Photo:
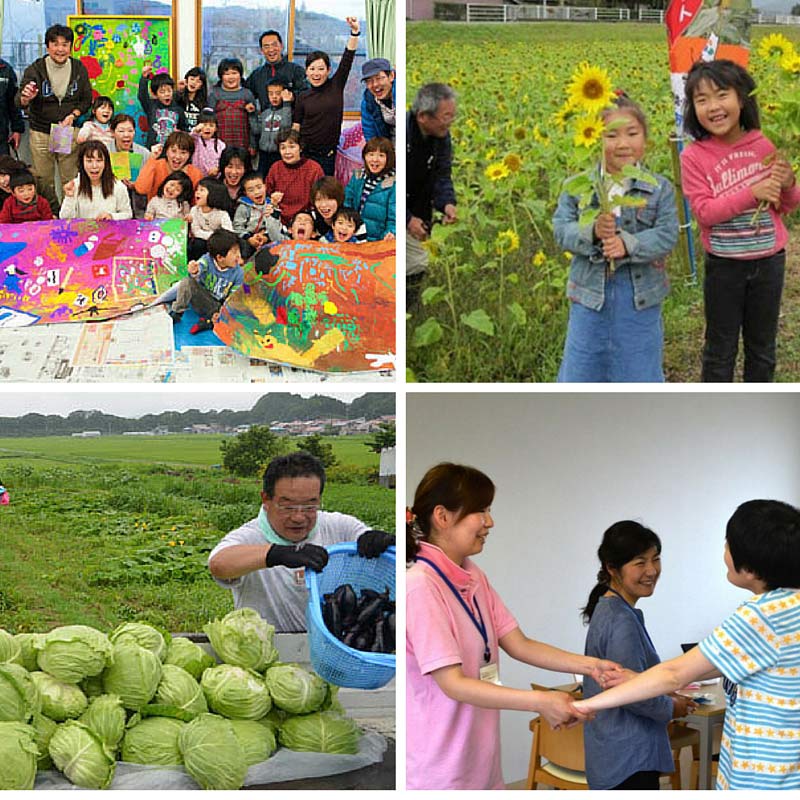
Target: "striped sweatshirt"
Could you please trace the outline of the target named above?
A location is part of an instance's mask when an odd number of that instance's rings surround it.
[[[687,147],[681,156],[682,172],[682,187],[700,227],[701,236],[706,252],[720,257],[744,260],[751,260],[769,257],[785,247],[789,234],[780,216],[790,212],[800,204],[800,189],[796,184],[782,193],[780,208],[776,210],[771,206],[757,214],[759,201],[754,197],[751,186],[764,178],[769,169],[763,160],[776,150],[774,146],[758,129],[746,132],[735,144],[729,145],[712,138],[696,141]]]
[[[724,676],[738,684],[729,694],[724,722],[717,789],[800,789],[800,589],[776,589],[751,598],[699,645],[702,653]]]

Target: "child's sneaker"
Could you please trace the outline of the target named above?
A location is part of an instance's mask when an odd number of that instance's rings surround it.
[[[178,312],[171,310],[168,312],[174,324],[177,324],[181,322],[183,316],[182,312]]]
[[[192,326],[190,330],[190,334],[194,335],[200,333],[204,331],[213,330],[213,324],[211,320],[201,318],[196,324]]]

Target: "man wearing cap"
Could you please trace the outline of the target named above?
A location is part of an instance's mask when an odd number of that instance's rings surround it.
[[[362,82],[366,85],[361,104],[361,118],[363,134],[366,141],[378,136],[389,138],[394,145],[395,139],[396,115],[395,92],[395,73],[387,59],[377,58],[365,62],[362,67]]]
[[[301,632],[306,630],[305,615],[308,593],[305,584],[305,568],[321,572],[328,560],[327,545],[357,540],[358,555],[368,558],[378,557],[386,548],[395,544],[395,536],[382,531],[369,530],[367,525],[354,516],[321,510],[326,471],[321,462],[309,453],[298,451],[269,462],[263,477],[262,503],[258,517],[229,532],[210,553],[208,563],[212,577],[221,587],[232,591],[235,608],[249,607],[254,609],[280,632]]]

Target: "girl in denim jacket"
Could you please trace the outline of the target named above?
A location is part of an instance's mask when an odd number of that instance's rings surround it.
[[[559,382],[662,382],[663,328],[660,305],[670,290],[664,261],[677,243],[678,221],[673,187],[667,179],[651,173],[652,182],[636,178],[621,178],[625,165],[637,165],[644,154],[647,134],[646,118],[639,106],[623,95],[602,115],[606,128],[603,142],[605,171],[620,178],[617,195],[644,199],[644,205],[618,207],[614,213],[600,213],[593,224],[580,224],[579,198],[565,190],[561,194],[553,220],[555,238],[559,246],[573,253],[567,289],[571,304],[564,354],[558,377]]]

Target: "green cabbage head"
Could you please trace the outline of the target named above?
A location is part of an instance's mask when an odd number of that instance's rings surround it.
[[[0,627],[0,663],[9,662],[21,664],[21,651],[20,644],[16,637]]]
[[[205,696],[198,682],[185,670],[180,667],[165,663],[162,667],[162,676],[154,698],[155,703],[175,706],[189,712],[194,716],[209,711]]]
[[[292,714],[306,714],[319,710],[328,695],[328,684],[317,675],[296,664],[278,664],[268,669],[265,674],[265,682],[275,705],[281,709]]]
[[[184,637],[174,637],[169,645],[166,658],[164,663],[178,666],[184,669],[199,681],[206,668],[216,665],[215,659],[199,645]]]
[[[58,722],[77,718],[86,710],[88,703],[87,698],[78,686],[60,681],[44,672],[34,672],[30,675],[38,690],[41,700],[41,709],[43,714]]]
[[[330,711],[325,711],[306,715],[287,718],[283,723],[279,731],[279,742],[291,750],[341,754],[357,754],[361,732],[354,721]]]
[[[51,757],[55,765],[74,785],[89,789],[107,789],[114,778],[115,764],[114,756],[107,750],[99,736],[83,724],[73,719],[58,726],[50,741],[49,749]]]
[[[112,661],[103,674],[103,682],[105,693],[116,694],[121,698],[124,707],[133,710],[138,710],[149,702],[155,694],[162,675],[162,665],[160,659],[150,650],[140,646],[133,640],[126,638],[113,645]]]
[[[89,626],[79,625],[72,625],[55,628],[47,634],[38,638],[33,645],[38,651],[37,662],[41,670],[64,682],[76,684],[87,677],[98,675],[105,669],[112,650],[112,646],[107,635]]]
[[[40,713],[34,715],[30,723],[35,732],[35,741],[38,749],[37,770],[43,770],[51,769],[53,765],[49,753],[49,742],[58,726],[56,722]]]
[[[124,640],[132,640],[140,646],[151,651],[158,657],[159,661],[163,662],[167,653],[167,642],[163,634],[156,628],[145,623],[130,622],[119,625],[109,636],[110,641],[115,644]]]
[[[233,790],[242,788],[247,773],[248,767],[242,747],[232,728],[230,721],[212,714],[202,714],[186,725],[180,733],[179,744],[186,770],[204,790]]]
[[[39,711],[41,704],[39,693],[29,673],[20,665],[13,663],[1,663],[0,668],[0,721],[16,721],[27,722],[33,714]]]
[[[35,731],[31,726],[20,722],[0,722],[0,786],[0,790],[33,790],[37,766],[37,748],[35,742]]]
[[[148,717],[128,729],[125,733],[121,750],[121,761],[152,765],[179,765],[184,762],[178,746],[178,738],[186,723],[179,720],[165,717]]]
[[[276,736],[272,726],[263,724],[263,720],[256,721],[235,719],[230,721],[233,730],[243,749],[246,763],[250,766],[266,761],[274,752],[277,747]]]
[[[272,705],[269,692],[261,676],[250,670],[226,664],[222,664],[205,671],[200,682],[210,710],[228,718],[257,720],[268,713]]]
[[[216,620],[205,625],[204,629],[215,652],[222,661],[229,664],[260,672],[278,659],[278,652],[274,645],[274,627],[268,623],[255,610],[248,608],[240,608],[228,614],[220,620]]]
[[[105,694],[93,698],[90,702],[88,707],[78,720],[95,732],[111,752],[116,750],[125,731],[126,715],[121,699],[117,695]]]
[[[14,637],[20,646],[20,662],[24,668],[30,672],[38,670],[37,657],[38,653],[35,647],[35,643],[45,635],[34,633],[20,633]]]

